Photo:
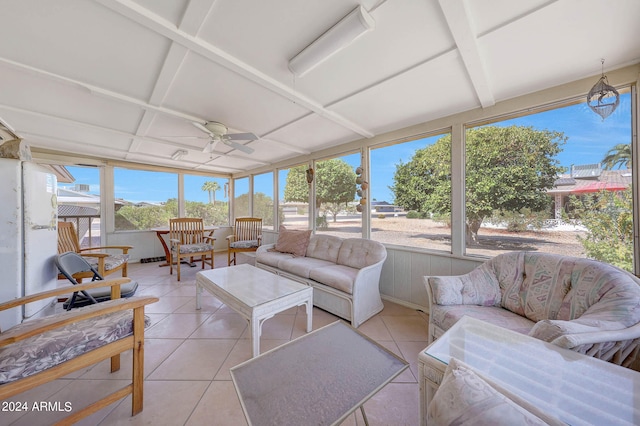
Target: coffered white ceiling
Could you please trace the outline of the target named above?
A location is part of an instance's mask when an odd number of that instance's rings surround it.
[[[0,0],[4,20],[0,28],[0,118],[34,149],[222,173],[235,173],[268,165],[344,143],[376,135],[586,77],[600,73],[600,58],[606,58],[605,70],[640,62],[640,0],[137,0]],[[374,18],[376,27],[305,75],[296,79],[287,66],[289,60],[359,4]],[[249,155],[219,143],[213,155],[202,152],[209,139],[191,123],[217,120],[227,125],[231,133],[252,132],[260,138],[247,144],[256,151]],[[171,160],[172,153],[185,148],[189,153],[180,160]]]

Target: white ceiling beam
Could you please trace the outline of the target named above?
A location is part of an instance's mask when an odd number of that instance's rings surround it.
[[[223,50],[192,35],[178,28],[170,22],[131,0],[95,0],[100,4],[157,33],[220,65],[277,94],[324,117],[364,137],[371,138],[375,134],[337,113],[327,109],[316,101],[295,91],[290,87],[254,68]]]
[[[477,44],[477,40],[474,34],[469,12],[464,0],[439,0],[439,3],[458,49],[466,69],[481,105],[485,108],[495,105],[495,101]]]
[[[88,129],[94,131],[105,133],[110,133],[127,138],[131,138],[135,141],[148,142],[160,144],[187,150],[201,152],[202,148],[197,147],[159,138],[148,136],[141,136],[115,129],[69,119],[53,115],[2,104],[0,104],[0,109],[45,119],[54,120],[69,126]],[[248,156],[224,153],[216,151],[213,154],[218,156],[244,159],[262,165],[268,165],[271,163],[262,162]],[[22,137],[37,134],[16,128],[16,132],[17,136]],[[85,141],[80,143],[89,143]]]

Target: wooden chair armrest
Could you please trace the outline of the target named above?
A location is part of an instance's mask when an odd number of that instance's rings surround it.
[[[216,242],[215,241],[216,239],[210,236],[204,236],[204,239],[212,241]]]
[[[58,315],[52,316],[50,321],[43,322],[40,326],[34,327],[25,327],[18,333],[11,333],[11,328],[0,336],[0,347],[14,343],[72,323],[79,322],[90,318],[108,314],[119,311],[139,308],[152,303],[159,301],[157,297],[130,297],[132,298],[114,300],[110,303],[102,303],[91,307],[91,309],[82,309],[70,311],[62,315]]]
[[[100,250],[113,249],[117,249],[122,250],[124,254],[127,254],[128,250],[132,249],[134,247],[132,246],[102,246],[98,247],[81,248],[79,252],[87,251]]]
[[[230,235],[225,238],[230,242],[235,239],[235,236],[234,235]]]
[[[105,253],[81,253],[80,252],[81,256],[85,257],[100,258],[98,259],[109,257],[109,254]]]
[[[77,285],[68,285],[55,289],[19,298],[6,302],[0,304],[0,311],[20,306],[39,300],[51,298],[55,296],[67,294],[88,289],[122,285],[131,281],[132,279],[125,277],[114,279],[89,282]]]
[[[179,244],[181,243],[179,239],[170,239],[169,241],[173,243]]]

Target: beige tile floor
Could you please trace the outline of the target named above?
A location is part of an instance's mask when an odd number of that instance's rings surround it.
[[[128,275],[139,282],[138,295],[153,295],[160,298],[159,302],[147,307],[146,311],[152,322],[145,335],[145,360],[144,411],[132,418],[130,414],[131,407],[129,396],[81,421],[81,425],[116,425],[123,424],[168,425],[247,425],[228,370],[252,356],[247,322],[212,296],[204,293],[202,311],[195,310],[195,275],[201,267],[182,267],[182,280],[178,283],[166,267],[158,267],[159,263],[130,264]],[[364,405],[370,425],[417,425],[419,421],[419,399],[417,355],[427,344],[427,314],[385,301],[383,311],[360,326],[359,330],[411,363],[410,368],[385,387]],[[73,406],[82,407],[110,391],[125,385],[131,374],[131,352],[123,354],[121,371],[111,374],[106,361],[12,398],[11,401],[27,402],[29,406],[38,401],[60,402],[63,407],[67,401]],[[281,313],[264,323],[260,351],[265,351],[305,334],[306,320],[305,308],[299,307]],[[23,413],[0,411],[0,425],[49,425],[65,416],[64,412],[35,412]],[[313,330],[338,320],[335,316],[314,307]],[[342,425],[364,425],[362,416],[357,410]],[[226,254],[216,255],[216,267],[226,267]],[[239,255],[243,261],[252,262],[251,257]]]

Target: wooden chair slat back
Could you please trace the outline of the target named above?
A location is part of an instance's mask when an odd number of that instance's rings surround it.
[[[204,228],[203,219],[199,218],[171,218],[169,226],[170,230],[170,239],[180,240],[180,244],[198,244],[204,242]]]
[[[76,230],[72,222],[66,222],[58,222],[58,254],[69,252],[73,252],[80,253],[80,247]]]
[[[247,217],[245,218],[236,218],[234,231],[235,237],[235,241],[242,241],[257,240],[262,233],[262,218],[255,218]]]

